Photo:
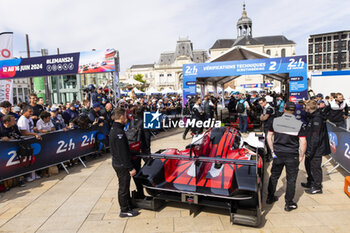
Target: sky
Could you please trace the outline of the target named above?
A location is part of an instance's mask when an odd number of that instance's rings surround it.
[[[66,53],[114,48],[120,51],[121,73],[132,65],[139,64],[150,64],[158,61],[162,52],[175,50],[176,42],[180,37],[188,37],[193,43],[194,49],[209,49],[217,39],[236,39],[236,24],[242,13],[243,0],[107,0],[18,0],[0,0],[0,32],[10,31],[14,33],[14,53],[16,57],[26,57],[26,49],[25,34],[29,34],[31,57],[40,56],[40,49],[47,48],[50,54],[56,54],[58,47],[61,53]],[[246,0],[246,8],[248,15],[253,21],[253,36],[283,35],[296,42],[296,55],[306,55],[307,39],[309,35],[320,33],[345,30],[350,30],[350,0],[319,0],[315,1],[307,0]]]

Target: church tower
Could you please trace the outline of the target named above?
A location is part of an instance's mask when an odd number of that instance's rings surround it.
[[[242,17],[238,20],[237,25],[237,39],[244,37],[252,37],[252,21],[247,15],[247,13],[245,8],[246,6],[244,2],[243,7]]]

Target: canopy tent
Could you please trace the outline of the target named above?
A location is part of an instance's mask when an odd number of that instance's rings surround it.
[[[182,90],[181,88],[177,90],[177,94],[182,95],[183,93],[183,88]]]
[[[153,88],[151,88],[147,90],[146,93],[148,95],[158,95],[162,93],[158,91]]]
[[[214,58],[209,61],[209,63],[214,62],[233,61],[244,60],[259,59],[270,58],[270,56],[266,54],[258,52],[254,50],[239,46],[236,46]],[[201,84],[214,83],[219,86],[229,82],[235,79],[240,77],[242,75],[239,75],[235,76],[221,76],[211,77],[197,78],[197,84]],[[285,73],[281,73],[277,74],[273,73],[275,74],[265,74],[266,77],[277,80],[283,82],[287,81],[289,77],[289,75]]]
[[[177,94],[177,91],[173,90],[168,87],[165,88],[165,89],[160,92],[164,95],[174,94]]]
[[[121,96],[127,96],[128,94],[128,92],[124,90],[123,89],[120,93]]]
[[[224,91],[228,93],[231,93],[235,91],[234,89],[229,86],[230,87],[227,87]]]
[[[250,75],[262,75],[264,80],[265,78],[277,80],[281,82],[282,90],[283,90],[290,94],[289,99],[292,101],[299,99],[307,98],[307,65],[306,56],[280,57],[276,58],[272,58],[266,54],[255,51],[254,50],[239,46],[235,46],[224,53],[206,63],[186,64],[183,65],[184,74],[183,77],[184,100],[183,104],[186,104],[189,96],[195,96],[197,91],[197,86],[200,86],[202,98],[208,86],[214,86],[214,95],[219,94],[218,87],[223,87],[225,83],[227,83],[241,76]]]
[[[134,79],[129,79],[125,82],[128,84],[133,85],[141,85],[142,83]]]
[[[135,87],[136,88],[133,88],[135,94],[138,95],[144,95],[147,93],[143,92]]]

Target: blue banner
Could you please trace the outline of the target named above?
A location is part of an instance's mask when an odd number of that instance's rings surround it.
[[[188,96],[192,96],[196,95],[196,78],[213,77],[219,77],[234,76],[247,75],[270,74],[278,74],[285,73],[289,74],[289,92],[292,100],[307,98],[307,73],[306,56],[298,56],[294,57],[289,57],[265,59],[244,60],[206,63],[188,64],[183,65],[183,94],[184,104],[187,102]]]
[[[346,171],[350,173],[350,132],[347,130],[342,128],[336,127],[333,123],[327,122],[327,126],[329,138],[329,141],[331,149],[331,155],[333,159],[343,167]]]
[[[34,138],[29,138],[22,140],[0,141],[0,180],[4,180],[9,178],[14,177],[47,167],[94,152],[101,145],[94,145],[98,142],[99,144],[106,143],[108,131],[107,127],[97,127],[93,130],[86,130],[78,129],[63,131],[62,130],[42,135],[42,140],[38,140]],[[18,157],[19,143],[29,145],[33,148],[33,155],[29,157]]]
[[[117,51],[113,49],[108,49],[106,50],[66,54],[47,56],[20,59],[0,60],[0,79],[22,78],[29,77],[54,76],[56,75],[75,74],[95,73],[108,72],[115,72],[115,58]]]

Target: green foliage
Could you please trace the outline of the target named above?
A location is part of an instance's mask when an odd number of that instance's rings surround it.
[[[135,78],[133,79],[140,82],[144,84],[146,83],[146,80],[143,79],[144,75],[140,74],[136,74],[136,76],[135,74],[133,78]]]

